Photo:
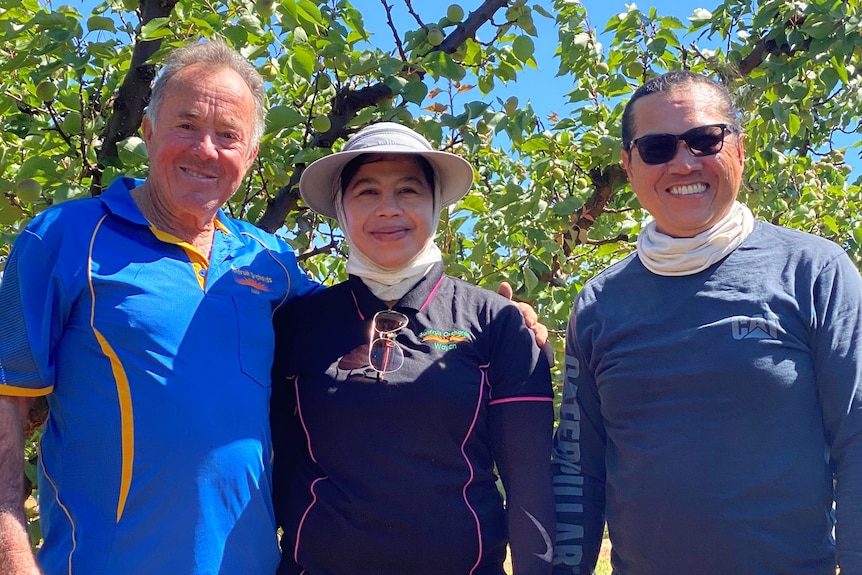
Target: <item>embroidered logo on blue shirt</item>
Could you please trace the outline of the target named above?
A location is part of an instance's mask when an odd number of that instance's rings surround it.
[[[234,274],[234,278],[236,283],[250,287],[253,293],[270,292],[271,290],[268,284],[274,283],[271,277],[256,274],[246,269],[242,269],[232,268],[231,270]]]

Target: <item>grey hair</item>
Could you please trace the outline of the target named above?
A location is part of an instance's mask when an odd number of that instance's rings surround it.
[[[730,94],[725,86],[705,75],[682,70],[666,73],[650,80],[637,89],[625,107],[622,118],[621,127],[622,146],[625,151],[630,150],[634,131],[633,103],[642,97],[652,94],[668,92],[680,86],[700,85],[705,86],[713,90],[721,103],[720,113],[724,116],[724,120],[739,133],[741,129],[739,119],[740,113]]]
[[[251,63],[221,39],[216,38],[200,42],[195,42],[176,49],[168,57],[157,80],[153,86],[149,103],[146,113],[150,121],[155,125],[166,88],[174,76],[190,66],[201,64],[211,71],[225,69],[234,71],[242,78],[252,94],[255,108],[252,130],[252,146],[256,145],[264,133],[267,110],[267,99],[263,78]]]

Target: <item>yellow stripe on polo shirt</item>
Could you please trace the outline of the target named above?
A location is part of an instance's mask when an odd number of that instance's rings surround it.
[[[87,280],[91,296],[91,305],[90,326],[99,344],[103,354],[109,359],[117,391],[121,426],[121,439],[122,453],[121,474],[116,517],[118,523],[124,510],[131,484],[134,455],[134,426],[130,386],[127,376],[121,361],[110,344],[95,326],[96,294],[92,278],[93,248],[97,234],[108,214],[100,219],[91,236],[88,255]]]

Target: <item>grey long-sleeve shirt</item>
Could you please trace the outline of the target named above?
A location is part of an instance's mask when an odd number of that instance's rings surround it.
[[[634,254],[591,279],[580,293],[569,325],[563,405],[553,453],[558,523],[555,574],[592,573],[606,518],[613,548],[612,561],[617,575],[661,574],[832,574],[837,560],[845,574],[862,572],[862,278],[839,246],[821,238],[759,222],[750,236],[728,257],[694,276],[664,277],[649,272]]]

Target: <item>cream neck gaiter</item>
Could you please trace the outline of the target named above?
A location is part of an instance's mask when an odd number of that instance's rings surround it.
[[[637,240],[637,253],[644,266],[655,274],[665,276],[678,276],[691,275],[701,271],[730,254],[754,229],[754,216],[748,207],[736,201],[726,216],[712,227],[691,238],[675,238],[657,231],[655,221],[651,221],[643,229]]]

